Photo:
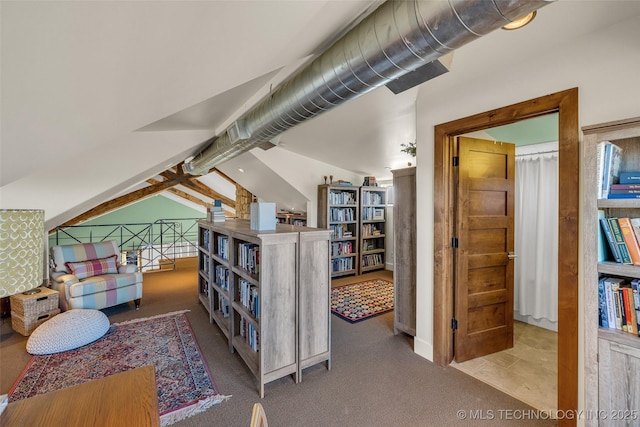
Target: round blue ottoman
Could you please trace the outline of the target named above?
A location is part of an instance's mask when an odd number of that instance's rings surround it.
[[[100,338],[109,330],[110,324],[108,317],[102,311],[90,309],[72,309],[55,316],[37,327],[29,337],[26,347],[27,352],[33,355],[53,354],[74,349],[90,343]]]

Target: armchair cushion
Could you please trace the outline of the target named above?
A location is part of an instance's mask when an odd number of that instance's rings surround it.
[[[116,260],[116,255],[113,255],[106,258],[95,259],[91,260],[74,262],[65,262],[67,268],[71,274],[75,275],[77,279],[81,280],[90,277],[108,274],[118,274],[118,268]]]

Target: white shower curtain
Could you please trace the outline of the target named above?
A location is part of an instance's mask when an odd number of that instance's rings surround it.
[[[537,320],[544,319],[557,323],[557,304],[558,208],[558,161],[557,151],[523,155],[516,148],[516,154],[515,251],[517,256],[515,263],[514,303],[516,312],[521,316],[530,316]]]

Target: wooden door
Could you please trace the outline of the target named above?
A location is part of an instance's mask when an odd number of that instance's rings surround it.
[[[514,251],[514,216],[515,146],[511,144],[460,137],[457,148],[458,158],[457,177],[455,219],[455,234],[457,247],[454,251],[454,314],[457,327],[454,331],[454,357],[457,363],[513,347],[513,303],[514,261],[509,256]]]

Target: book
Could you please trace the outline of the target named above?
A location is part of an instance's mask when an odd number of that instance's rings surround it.
[[[619,176],[619,183],[622,184],[640,184],[640,171],[628,171],[626,172],[621,172]]]
[[[617,218],[608,218],[609,225],[617,248],[620,254],[621,259],[623,264],[632,264],[632,260],[622,234]]]
[[[630,219],[626,217],[618,218],[618,223],[624,239],[626,245],[632,261],[633,265],[640,266],[640,247],[631,223]]]
[[[616,329],[621,330],[626,332],[626,321],[625,317],[624,309],[621,297],[620,286],[623,282],[612,282],[612,291],[614,300],[616,320]]]
[[[631,286],[628,284],[621,288],[623,292],[624,305],[625,309],[625,313],[627,328],[627,332],[634,335],[638,335],[635,307],[633,300],[633,294]]]
[[[638,336],[640,336],[640,279],[633,279],[631,283],[632,291],[633,298],[636,316],[636,328],[638,332]]]
[[[604,171],[605,149],[608,141],[602,141],[597,144],[596,149],[596,173],[598,185],[597,196],[598,200],[603,198],[602,185],[604,178]]]
[[[608,324],[610,329],[617,329],[616,324],[616,315],[615,300],[612,287],[613,282],[617,279],[609,277],[605,277],[604,282],[606,300],[607,306]]]
[[[604,281],[605,283],[605,277],[599,279],[598,284],[599,309],[599,325],[604,328],[609,328],[608,317],[608,313],[606,291],[605,286]]]
[[[638,184],[612,184],[610,188],[610,190],[640,190],[640,180]]]
[[[615,189],[611,188],[609,193],[610,195],[613,194],[640,194],[640,189]]]
[[[608,198],[610,187],[611,185],[620,183],[619,179],[620,175],[620,169],[622,154],[622,149],[613,143],[607,142],[605,149],[605,155],[602,188],[602,198]]]
[[[607,195],[608,200],[609,199],[638,199],[640,198],[640,194],[611,194],[611,193]]]
[[[612,232],[608,222],[607,218],[601,218],[600,220],[601,228],[609,245],[610,252],[613,256],[614,260],[619,263],[622,263],[622,259]]]

